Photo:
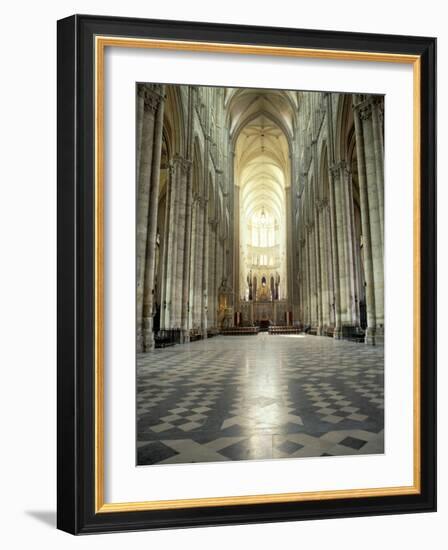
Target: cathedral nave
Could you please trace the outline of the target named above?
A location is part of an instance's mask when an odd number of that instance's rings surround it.
[[[375,95],[149,84],[137,85],[137,207],[136,260],[137,432],[138,464],[383,453],[384,309],[384,97]]]

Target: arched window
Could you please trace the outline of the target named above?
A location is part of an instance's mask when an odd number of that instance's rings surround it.
[[[278,254],[276,249],[278,242],[278,224],[273,215],[263,207],[252,214],[248,226],[248,234],[249,238],[248,245],[248,255],[253,258],[253,266],[271,266],[275,265]]]

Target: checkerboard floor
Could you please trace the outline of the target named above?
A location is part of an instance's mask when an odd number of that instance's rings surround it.
[[[295,335],[275,336],[262,333],[256,336],[223,336],[139,355],[137,359],[137,465],[239,460],[372,454],[384,453],[384,349],[325,337]]]

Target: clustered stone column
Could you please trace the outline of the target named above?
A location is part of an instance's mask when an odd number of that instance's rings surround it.
[[[173,264],[174,254],[176,249],[175,244],[175,236],[176,226],[172,227],[171,225],[176,212],[176,193],[174,172],[174,168],[171,162],[168,167],[166,198],[165,224],[163,229],[164,237],[164,252],[162,260],[163,272],[162,281],[161,304],[161,320],[160,325],[163,330],[170,328],[171,312],[171,301],[173,289],[172,281],[173,279]]]
[[[384,165],[382,137],[382,119],[381,104],[378,97],[372,96],[355,95],[354,100],[354,111],[358,164],[359,183],[361,199],[361,219],[363,231],[364,261],[364,269],[366,280],[367,330],[367,342],[372,343],[381,343],[384,339],[384,266],[383,262],[384,246],[383,242],[384,228]]]
[[[217,219],[215,218],[209,220],[209,231],[208,270],[209,274],[208,289],[208,325],[212,327],[215,326],[216,318],[216,267],[217,235]]]
[[[294,308],[293,307],[293,247],[291,240],[293,233],[293,203],[291,195],[293,190],[289,186],[285,191],[286,228],[286,232],[287,238],[286,237],[287,247],[286,261],[287,277],[287,291],[288,307],[287,305],[288,312],[292,312]]]
[[[137,107],[137,129],[141,134],[139,142],[137,166],[138,189],[137,194],[137,230],[136,247],[137,309],[136,313],[137,335],[137,348],[139,352],[151,348],[153,344],[152,331],[152,315],[154,284],[154,277],[158,200],[164,105],[164,85],[144,85],[139,87]]]
[[[176,207],[176,214],[171,221],[170,230],[172,231],[175,225],[178,232],[175,245],[176,249],[174,256],[175,260],[173,268],[173,272],[172,283],[173,287],[171,303],[171,326],[180,329],[183,304],[183,287],[185,286],[184,279],[187,275],[184,271],[185,245],[186,247],[185,235],[189,230],[187,223],[187,216],[190,220],[190,213],[187,214],[187,183],[189,167],[189,162],[183,158],[179,156],[174,158],[174,172],[176,180]]]
[[[359,326],[359,316],[357,310],[357,287],[358,289],[356,262],[355,238],[353,198],[351,172],[346,161],[340,161],[331,167],[332,178],[335,200],[335,208],[336,244],[338,255],[338,270],[334,272],[339,274],[338,281],[338,287],[339,305],[337,314],[341,319],[341,325],[354,326]],[[337,332],[337,337],[341,333]]]
[[[198,245],[197,238],[198,199],[198,195],[192,193],[191,198],[192,201],[191,206],[191,230],[190,228],[191,235],[190,254],[189,277],[189,282],[188,313],[188,326],[192,328],[197,328],[196,317],[196,293],[195,289],[196,267],[197,245]]]
[[[202,222],[202,235],[203,239],[202,256],[202,297],[201,312],[202,316],[201,321],[201,330],[203,338],[207,338],[208,318],[208,291],[209,249],[209,232],[208,213],[207,208],[208,200],[204,199],[203,203]]]
[[[182,292],[181,315],[181,337],[184,342],[189,341],[189,300],[190,278],[190,260],[191,248],[192,228],[191,224],[192,212],[192,190],[191,167],[191,162],[186,162],[183,164],[185,187],[185,212],[184,225],[185,229],[184,233],[183,254],[183,262],[180,275],[180,281]]]
[[[204,241],[203,237],[204,217],[206,210],[206,202],[202,195],[197,195],[195,203],[195,211],[196,215],[195,226],[195,252],[193,260],[194,270],[191,281],[194,305],[193,316],[193,327],[197,329],[201,329],[202,323],[203,299],[203,249]]]

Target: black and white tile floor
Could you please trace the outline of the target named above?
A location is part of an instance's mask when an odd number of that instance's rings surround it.
[[[272,336],[262,333],[257,336],[223,336],[139,355],[137,359],[137,465],[297,457],[306,457],[384,453],[384,349],[323,337],[295,335],[287,336]]]

